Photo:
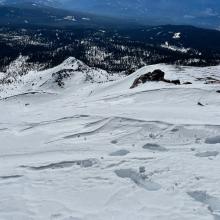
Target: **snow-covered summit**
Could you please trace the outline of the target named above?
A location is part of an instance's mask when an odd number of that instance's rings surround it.
[[[2,84],[0,87],[0,95],[3,97],[7,97],[9,94],[14,95],[24,92],[31,91],[35,91],[58,92],[62,88],[71,89],[75,89],[87,83],[101,83],[113,80],[117,78],[117,76],[113,74],[110,74],[103,70],[97,68],[93,68],[89,67],[81,61],[80,61],[73,57],[68,58],[62,63],[56,67],[41,71],[28,71],[22,72],[25,62],[28,58],[19,57],[18,59],[8,66],[6,73],[1,73],[1,80]]]

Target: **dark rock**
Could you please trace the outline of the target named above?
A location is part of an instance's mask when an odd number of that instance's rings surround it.
[[[205,106],[200,102],[196,103],[200,106]]]
[[[151,81],[163,81],[164,79],[165,73],[161,70],[159,69],[154,70],[152,73],[151,73],[149,77]]]
[[[170,83],[172,83],[176,85],[180,85],[181,84],[180,80],[171,80]]]
[[[52,74],[52,78],[53,77],[55,82],[57,83],[59,87],[63,88],[65,84],[64,81],[64,79],[66,79],[70,77],[71,75],[72,70],[70,69],[65,69],[63,70],[62,70]]]
[[[215,92],[220,93],[220,90],[218,90]]]
[[[206,77],[205,80],[206,80],[205,84],[220,84],[220,80],[212,77]]]
[[[163,71],[159,70],[154,70],[153,72],[149,72],[145,74],[142,75],[136,79],[134,81],[131,87],[130,87],[131,89],[137,87],[139,84],[143,84],[149,81],[162,81],[164,80],[164,76],[165,74]]]
[[[147,82],[156,82],[163,81],[161,82],[171,83],[176,85],[180,85],[180,80],[167,80],[164,78],[165,74],[162,70],[158,69],[157,69],[152,72],[147,72],[149,73],[144,74],[139,77],[135,79],[131,87],[130,88],[132,89],[136,87],[140,84],[143,84]]]
[[[191,85],[193,83],[191,82],[184,82],[183,85]]]
[[[220,80],[212,77],[206,77],[204,78],[195,78],[199,81],[206,81],[203,83],[208,84],[220,84]]]
[[[181,85],[180,80],[169,80],[163,79],[165,80],[161,80],[167,83],[175,84],[176,85],[180,85],[180,83]]]

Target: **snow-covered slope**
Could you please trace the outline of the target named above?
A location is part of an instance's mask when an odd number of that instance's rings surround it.
[[[206,84],[219,79],[220,67],[195,68],[191,67],[178,67],[161,64],[144,67],[128,77],[120,75],[109,75],[104,71],[88,67],[80,61],[70,58],[59,66],[49,70],[38,72],[32,72],[20,77],[14,83],[1,86],[0,117],[0,219],[35,220],[55,219],[64,220],[132,220],[136,219],[163,220],[208,220],[220,218],[219,162],[220,150],[220,102],[220,83]],[[149,82],[130,90],[134,80],[141,75],[158,68],[164,71],[166,79],[180,79],[182,85],[175,85],[162,82]],[[56,77],[65,74],[60,85]],[[190,81],[193,84],[182,84]]]

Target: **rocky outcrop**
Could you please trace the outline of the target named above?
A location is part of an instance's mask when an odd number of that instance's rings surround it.
[[[205,84],[220,84],[220,80],[212,77],[207,77],[206,80]]]
[[[149,73],[144,74],[139,77],[135,79],[131,87],[130,88],[132,89],[136,87],[141,84],[143,84],[147,82],[156,82],[163,81],[161,82],[171,83],[176,85],[180,85],[180,80],[168,80],[163,77],[165,77],[165,73],[162,70],[158,69],[151,72],[147,72]]]
[[[74,71],[71,69],[63,69],[65,70],[61,70],[57,72],[52,74],[52,78],[53,77],[55,82],[57,83],[59,87],[63,88],[65,84],[64,81],[64,79],[66,79],[70,77],[72,72]]]
[[[220,79],[215,78],[211,77],[206,77],[204,78],[197,78],[198,81],[205,81],[205,84],[220,84]]]

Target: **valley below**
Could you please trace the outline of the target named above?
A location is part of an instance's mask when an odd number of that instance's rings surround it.
[[[150,26],[143,26],[131,23],[119,24],[109,24],[102,21],[105,18],[96,19],[87,15],[87,21],[82,15],[73,22],[72,26],[60,26],[53,26],[26,24],[9,25],[0,27],[0,72],[6,71],[10,64],[21,56],[25,58],[26,63],[24,63],[23,72],[30,70],[40,70],[55,67],[69,57],[75,57],[90,66],[100,68],[112,73],[117,72],[123,72],[129,75],[138,69],[146,65],[161,63],[165,63],[174,65],[195,66],[211,66],[220,64],[220,31],[204,29],[189,26],[178,25]]]

